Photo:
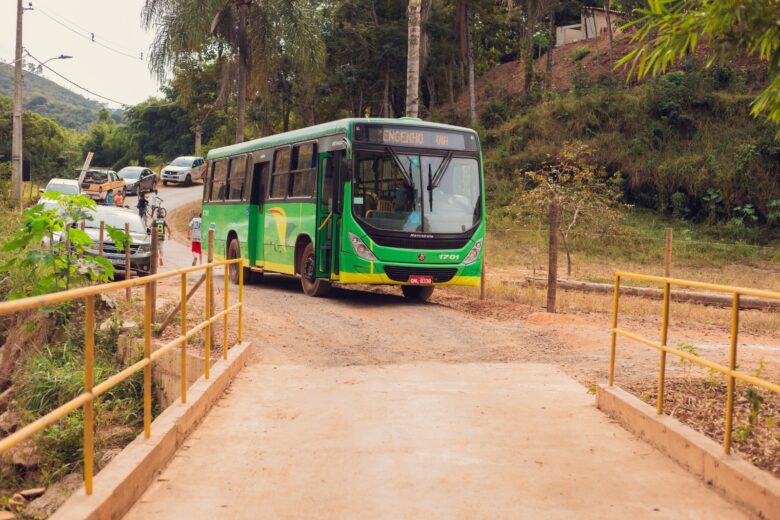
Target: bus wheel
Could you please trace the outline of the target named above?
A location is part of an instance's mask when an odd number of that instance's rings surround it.
[[[302,287],[305,294],[314,297],[324,297],[329,293],[331,286],[330,282],[321,278],[316,278],[316,265],[313,247],[310,242],[304,250],[301,260],[300,270]]]
[[[410,286],[406,285],[401,287],[403,294],[407,299],[420,301],[421,302],[427,301],[432,295],[434,290],[434,286]]]
[[[262,279],[263,273],[256,272],[248,268],[243,268],[244,284],[258,284]],[[236,239],[232,239],[229,244],[227,255],[228,260],[236,259],[241,257],[240,250],[240,242]],[[230,282],[236,285],[239,283],[239,266],[236,264],[231,264],[228,268]]]

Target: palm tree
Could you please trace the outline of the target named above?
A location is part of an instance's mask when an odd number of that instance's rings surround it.
[[[145,0],[141,21],[145,27],[157,31],[149,54],[150,68],[161,79],[165,79],[173,66],[207,50],[216,50],[223,69],[223,90],[232,83],[231,78],[236,77],[236,142],[244,141],[244,122],[248,89],[265,95],[271,72],[284,56],[308,68],[316,68],[324,61],[324,46],[322,42],[318,12],[308,0]]]
[[[420,45],[421,23],[421,0],[409,0],[408,9],[408,44],[407,69],[406,117],[417,117],[419,108],[419,85],[420,63]]]

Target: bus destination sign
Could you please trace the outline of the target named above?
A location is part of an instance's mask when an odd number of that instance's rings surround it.
[[[384,126],[370,125],[368,129],[368,139],[361,139],[374,143],[393,146],[399,146],[456,150],[476,150],[476,143],[472,136],[462,133],[439,130],[410,127]]]

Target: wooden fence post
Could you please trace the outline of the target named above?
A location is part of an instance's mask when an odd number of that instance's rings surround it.
[[[664,276],[668,278],[671,277],[672,248],[672,242],[673,232],[672,228],[667,228],[666,233],[665,258],[665,263]]]
[[[133,277],[132,268],[131,251],[131,247],[130,240],[131,242],[130,227],[129,222],[126,222],[125,225],[126,244],[125,251],[125,279],[128,280]],[[126,289],[126,300],[130,300],[132,296],[132,290],[129,286]]]
[[[103,257],[104,251],[104,240],[105,226],[104,221],[100,221],[99,232],[99,247],[98,251],[99,253],[98,257]]]
[[[557,269],[557,241],[559,218],[559,206],[556,200],[550,204],[549,244],[548,259],[548,278],[547,301],[547,312],[552,313],[556,312]]]

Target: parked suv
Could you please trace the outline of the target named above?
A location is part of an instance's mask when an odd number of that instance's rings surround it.
[[[201,157],[185,156],[177,158],[162,169],[161,177],[163,184],[167,186],[169,182],[180,183],[190,186],[194,179],[201,179],[201,170],[205,160]]]

